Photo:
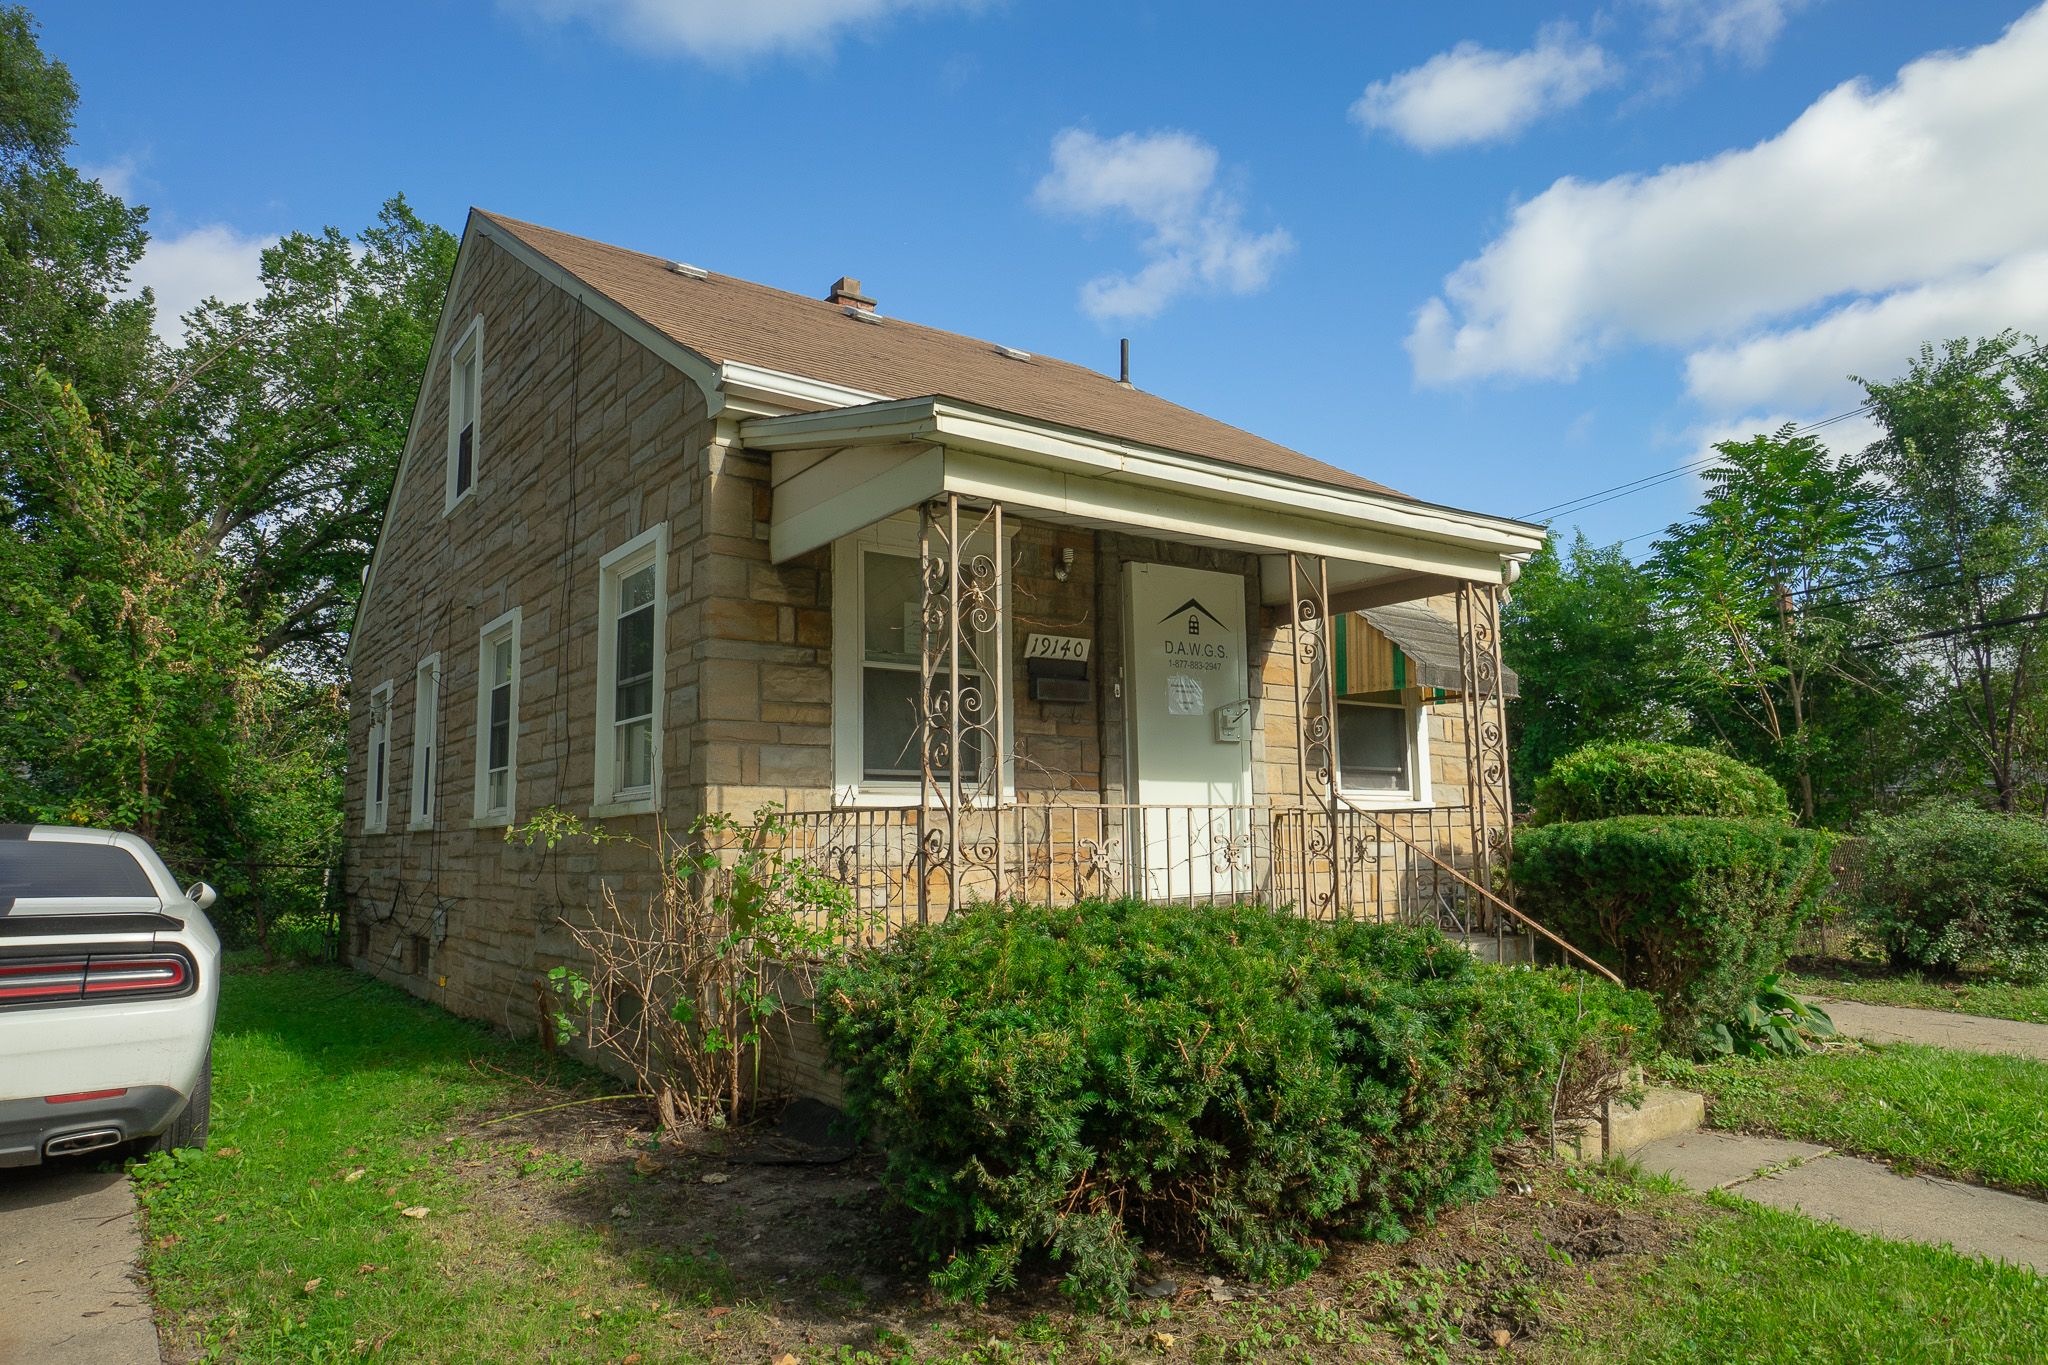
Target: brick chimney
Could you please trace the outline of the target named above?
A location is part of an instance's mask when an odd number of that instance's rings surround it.
[[[876,307],[876,300],[861,293],[861,282],[855,278],[842,276],[835,282],[827,296],[827,301],[837,305],[855,308],[872,313]]]

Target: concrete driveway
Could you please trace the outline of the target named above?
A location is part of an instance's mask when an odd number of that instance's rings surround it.
[[[161,1357],[149,1299],[136,1278],[140,1241],[135,1199],[127,1177],[74,1163],[54,1163],[32,1168],[0,1169],[0,1318],[0,1362],[45,1365],[160,1365]]]

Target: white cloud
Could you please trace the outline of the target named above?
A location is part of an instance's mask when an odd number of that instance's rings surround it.
[[[1686,357],[1686,388],[1701,402],[1725,408],[1755,403],[1828,404],[1859,401],[1860,392],[1847,375],[1883,380],[1902,373],[1924,342],[1995,333],[2008,328],[2048,337],[2048,250],[2018,256],[1995,267],[1844,305],[1808,325],[1766,332],[1738,342],[1699,349]]]
[[[1597,182],[1566,178],[1512,211],[1507,230],[1446,278],[1443,293],[1420,308],[1408,341],[1418,380],[1434,384],[1487,376],[1570,378],[1590,359],[1630,341],[1683,346],[1727,341],[1746,328],[1809,321],[1809,310],[1928,286],[1989,269],[2048,244],[2048,178],[2035,173],[2032,152],[2048,138],[2048,7],[2017,20],[2000,39],[1972,51],[1927,56],[1902,69],[1895,84],[1877,91],[1853,81],[1826,93],[1775,138],[1709,159]]]
[[[177,345],[185,336],[184,315],[206,299],[217,298],[226,303],[249,302],[260,296],[260,254],[279,239],[275,236],[246,236],[225,225],[212,223],[177,236],[152,236],[133,272],[131,284],[136,293],[146,286],[154,292],[157,332],[168,344]]]
[[[1545,114],[1574,106],[1595,90],[1619,78],[1619,68],[1599,46],[1578,38],[1569,25],[1546,28],[1532,49],[1510,53],[1466,41],[1416,67],[1370,85],[1351,107],[1351,117],[1367,130],[1385,130],[1423,152],[1510,138]]]
[[[123,156],[104,164],[78,167],[80,176],[87,180],[96,180],[106,192],[124,200],[131,200],[137,183],[138,165],[133,156]]]
[[[1256,234],[1242,227],[1243,206],[1236,195],[1217,186],[1219,159],[1214,147],[1189,133],[1171,130],[1104,139],[1082,129],[1066,129],[1053,138],[1050,168],[1033,195],[1040,208],[1079,217],[1110,215],[1128,218],[1147,232],[1140,248],[1148,261],[1136,274],[1109,273],[1088,282],[1081,290],[1081,308],[1097,320],[1154,317],[1177,297],[1203,285],[1242,295],[1261,290],[1294,242],[1284,227]]]
[[[974,6],[979,0],[742,0],[741,4],[728,0],[500,0],[507,7],[553,21],[580,19],[589,21],[627,45],[663,54],[681,54],[715,63],[731,63],[766,54],[823,54],[849,29],[873,27],[899,13]]]
[[[1753,65],[1761,62],[1782,33],[1791,13],[1805,6],[1811,0],[1643,0],[1654,11],[1653,28],[1665,41],[1703,49],[1719,57],[1733,57]]]

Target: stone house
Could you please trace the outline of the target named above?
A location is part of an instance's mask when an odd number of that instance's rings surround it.
[[[1264,896],[1314,913],[1422,917],[1502,942],[1530,928],[1484,884],[1509,826],[1497,605],[1544,531],[1512,519],[1428,504],[1157,398],[1119,377],[893,318],[847,278],[808,298],[478,211],[470,218],[352,636],[345,949],[353,963],[457,1011],[525,1032],[538,1025],[538,977],[571,950],[558,917],[607,885],[638,891],[646,856],[623,848],[541,854],[506,842],[506,828],[552,806],[647,839],[707,812],[789,811],[790,841],[893,924],[936,918],[972,898],[1129,892],[1182,899]]]

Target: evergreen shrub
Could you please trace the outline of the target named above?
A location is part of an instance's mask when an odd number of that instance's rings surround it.
[[[941,1289],[977,1300],[1013,1284],[1026,1258],[1051,1258],[1068,1292],[1086,1303],[1121,1304],[1147,1241],[1175,1242],[1251,1279],[1285,1283],[1313,1269],[1330,1234],[1400,1238],[1405,1222],[1493,1188],[1492,1153],[1500,1143],[1546,1127],[1559,1094],[1582,1101],[1634,1055],[1656,1018],[1645,999],[1574,974],[1489,967],[1429,929],[1313,922],[1259,906],[1187,907],[1115,899],[1055,908],[1021,904],[975,907],[859,954],[821,980],[817,1016],[846,1081],[849,1111],[887,1150],[885,1185],[910,1210]]]
[[[1788,957],[1801,927],[1814,915],[1830,886],[1831,836],[1772,819],[1742,820],[1695,816],[1631,815],[1542,826],[1524,831],[1516,840],[1511,874],[1520,908],[1657,999],[1666,1047],[1687,1052],[1697,1050],[1702,1029],[1734,1017]]]
[[[1559,759],[1537,784],[1533,798],[1531,824],[1539,825],[1631,815],[1680,815],[1792,821],[1792,814],[1783,788],[1765,772],[1714,750],[1666,743],[1619,741],[1589,745]]]

